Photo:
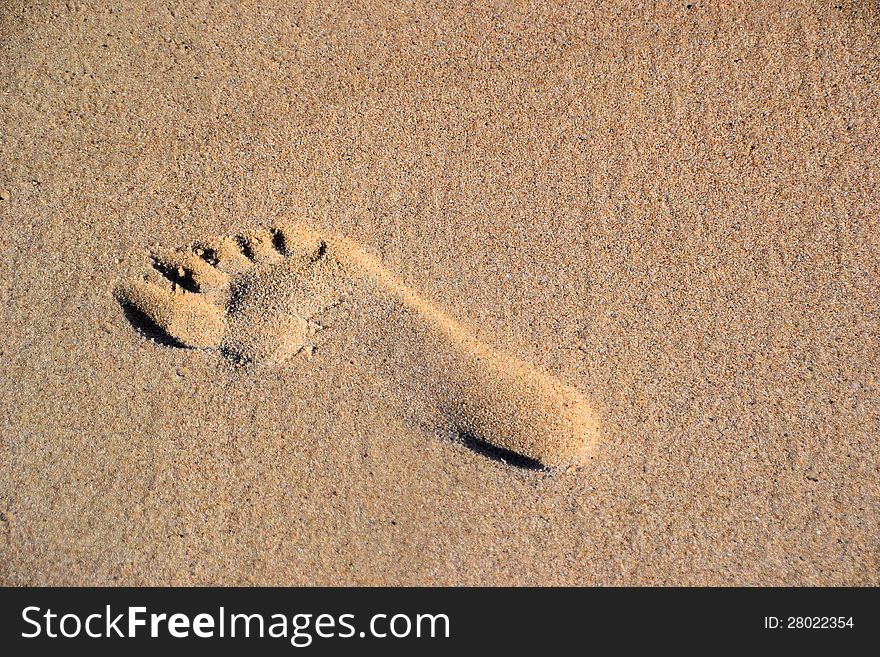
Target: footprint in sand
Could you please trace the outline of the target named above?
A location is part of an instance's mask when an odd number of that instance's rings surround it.
[[[213,349],[240,363],[269,363],[281,361],[311,344],[321,315],[344,301],[378,297],[390,300],[401,308],[402,322],[387,322],[378,331],[406,331],[406,336],[385,335],[380,341],[384,345],[406,344],[403,366],[395,368],[411,396],[425,396],[424,402],[440,414],[463,443],[479,452],[525,467],[553,467],[584,464],[599,436],[596,422],[585,398],[575,389],[504,352],[482,344],[443,311],[411,289],[353,241],[338,234],[319,233],[295,223],[236,237],[219,237],[186,249],[162,250],[152,253],[153,272],[142,279],[121,283],[115,292],[131,323],[169,346]],[[350,322],[369,321],[352,313]]]

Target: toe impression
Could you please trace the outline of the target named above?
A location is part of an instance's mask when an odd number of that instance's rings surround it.
[[[202,348],[216,347],[221,343],[225,330],[223,311],[201,295],[178,289],[168,289],[148,281],[131,281],[120,286],[116,293],[122,303],[132,308],[171,338],[186,346]]]

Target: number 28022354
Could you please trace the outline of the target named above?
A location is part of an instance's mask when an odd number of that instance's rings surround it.
[[[852,617],[840,616],[792,616],[786,617],[766,616],[764,619],[764,625],[765,629],[852,629],[854,624]]]

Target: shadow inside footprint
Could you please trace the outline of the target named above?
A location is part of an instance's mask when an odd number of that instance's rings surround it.
[[[535,471],[544,471],[548,469],[540,461],[494,445],[468,431],[460,429],[456,433],[456,439],[464,446],[482,456],[520,469]]]

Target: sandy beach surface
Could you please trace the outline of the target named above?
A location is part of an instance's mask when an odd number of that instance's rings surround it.
[[[876,2],[443,3],[396,2],[8,2],[0,18],[0,584],[686,585],[877,585],[880,581],[880,345],[880,11]]]

